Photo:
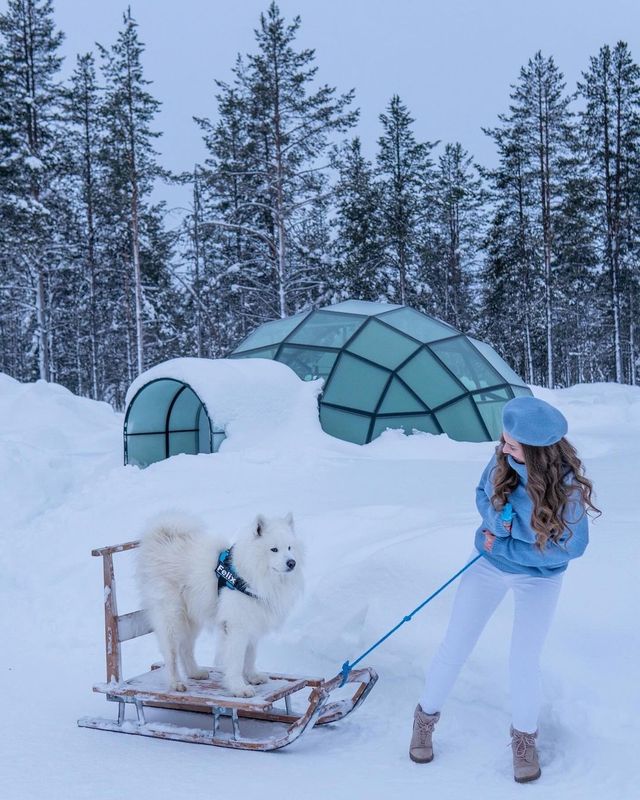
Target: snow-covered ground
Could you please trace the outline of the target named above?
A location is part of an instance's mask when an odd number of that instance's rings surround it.
[[[11,800],[210,797],[279,798],[512,798],[530,792],[546,799],[631,800],[640,786],[638,664],[640,660],[638,625],[640,550],[637,509],[640,441],[640,389],[607,384],[585,385],[554,392],[541,389],[534,392],[560,407],[570,422],[570,436],[585,461],[604,515],[592,525],[587,555],[570,565],[546,650],[540,742],[543,778],[526,788],[514,784],[511,773],[507,665],[511,610],[509,600],[497,610],[455,687],[436,733],[436,759],[429,765],[414,765],[407,756],[412,716],[425,665],[443,634],[454,593],[453,586],[367,659],[381,674],[377,686],[360,710],[339,724],[310,731],[286,750],[267,754],[204,747],[77,728],[76,719],[87,714],[111,716],[116,708],[90,687],[104,678],[101,560],[90,556],[91,548],[134,539],[148,516],[160,507],[184,507],[203,515],[216,528],[232,531],[257,513],[293,512],[307,548],[307,591],[285,629],[264,642],[257,661],[262,668],[330,677],[347,658],[353,659],[468,560],[477,521],[473,489],[494,445],[457,443],[444,436],[386,434],[366,448],[327,438],[307,416],[299,433],[235,448],[230,437],[215,456],[179,456],[143,470],[122,466],[122,417],[107,405],[76,397],[58,385],[22,384],[0,374],[0,507],[2,511],[0,562],[0,666],[3,675],[0,744],[1,795]],[[125,674],[144,671],[158,656],[153,636],[124,644]],[[131,576],[132,554],[117,555],[119,613],[138,608]],[[200,662],[211,663],[212,640],[204,635],[198,649]]]

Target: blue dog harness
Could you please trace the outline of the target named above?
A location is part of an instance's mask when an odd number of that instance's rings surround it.
[[[232,563],[232,553],[233,547],[225,550],[220,553],[215,571],[215,574],[218,580],[218,594],[225,587],[237,590],[253,598],[258,597],[249,590],[247,582],[237,574]]]

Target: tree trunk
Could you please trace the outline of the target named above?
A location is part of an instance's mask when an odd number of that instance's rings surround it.
[[[136,357],[137,375],[141,374],[144,369],[143,301],[140,256],[139,225],[139,193],[135,144],[135,136],[136,128],[134,114],[132,91],[133,80],[128,62],[127,87],[129,154],[128,152],[129,162],[131,190],[131,215],[130,219],[131,251],[134,273],[135,318],[136,328]]]
[[[43,272],[38,268],[36,279],[36,333],[38,344],[38,356],[39,378],[48,381],[49,379],[49,363],[48,340],[45,305],[45,284]]]
[[[195,177],[194,184],[194,229],[193,233],[194,247],[194,291],[196,299],[195,307],[196,325],[196,343],[197,357],[202,359],[203,355],[202,319],[200,291],[200,237],[199,232],[201,211],[199,181],[198,181],[197,166],[194,173]]]
[[[547,361],[547,384],[549,388],[554,389],[553,337],[552,314],[552,288],[551,253],[550,196],[549,137],[549,113],[547,97],[543,97],[542,79],[538,75],[538,107],[540,190],[540,196],[543,236],[543,251],[545,282],[545,314]]]

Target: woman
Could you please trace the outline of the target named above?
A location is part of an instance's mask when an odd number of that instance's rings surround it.
[[[511,731],[515,781],[524,782],[536,780],[541,774],[536,747],[537,725],[540,703],[539,660],[569,560],[583,554],[588,543],[588,509],[600,513],[591,500],[592,486],[572,445],[565,438],[568,422],[556,408],[535,397],[519,397],[506,403],[503,410],[503,434],[495,453],[483,473],[476,491],[476,505],[483,520],[474,537],[476,549],[483,556],[464,573],[457,592],[447,633],[429,668],[422,697],[415,711],[410,751],[411,760],[425,764],[433,759],[432,734],[443,703],[484,627],[509,588],[514,590],[515,609],[510,656],[510,687],[512,707]]]

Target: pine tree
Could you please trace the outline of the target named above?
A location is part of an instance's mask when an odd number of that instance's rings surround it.
[[[563,198],[563,190],[568,162],[570,120],[569,97],[564,95],[564,81],[552,58],[545,59],[539,51],[520,72],[519,81],[513,88],[509,115],[499,115],[503,129],[486,130],[496,143],[501,155],[501,168],[493,173],[496,188],[503,191],[510,187],[511,205],[508,213],[515,217],[514,233],[519,237],[521,254],[519,275],[515,279],[524,279],[531,291],[536,284],[542,290],[544,317],[544,334],[546,362],[545,383],[550,387],[555,386],[554,341],[556,318],[554,310],[554,294],[560,267],[554,249],[554,232]],[[532,332],[531,302],[536,300],[534,295],[527,298],[524,317],[525,339],[530,343]],[[529,351],[528,360],[532,360],[533,354]]]
[[[151,81],[144,78],[142,58],[145,49],[138,36],[137,26],[129,7],[123,17],[123,25],[116,42],[109,50],[101,47],[106,88],[102,113],[105,131],[103,158],[107,175],[107,193],[110,198],[112,221],[120,224],[114,238],[126,241],[126,247],[116,247],[114,254],[122,265],[123,297],[126,319],[128,374],[130,381],[145,368],[145,340],[144,331],[145,311],[148,307],[144,295],[144,277],[141,258],[142,240],[142,219],[155,179],[165,175],[157,163],[153,140],[161,134],[152,130],[151,126],[161,104],[146,90]],[[129,296],[133,295],[133,310],[129,303]],[[135,368],[132,360],[135,349]]]
[[[604,294],[600,287],[602,276],[599,263],[592,188],[585,145],[576,129],[570,133],[569,152],[566,162],[561,204],[555,217],[554,230],[554,249],[557,262],[562,268],[556,273],[555,290],[555,305],[562,311],[556,317],[555,334],[559,367],[559,377],[564,386],[586,381],[604,380],[607,372],[601,372],[600,364],[606,361],[606,349],[609,345],[602,333],[602,321],[607,317],[603,301]]]
[[[638,255],[632,231],[637,230],[637,166],[640,138],[640,69],[632,58],[626,43],[619,41],[613,50],[607,45],[603,46],[596,57],[591,57],[589,67],[578,86],[578,91],[585,104],[580,116],[582,134],[587,145],[593,198],[596,209],[597,228],[601,262],[605,265],[609,280],[609,313],[613,330],[613,348],[615,381],[624,381],[623,322],[625,295],[633,302],[633,282],[630,264]],[[630,338],[633,338],[633,315],[628,308]],[[633,353],[630,362],[636,359]],[[627,293],[625,283],[630,287]]]
[[[204,118],[197,118],[209,155],[203,167],[195,169],[193,210],[186,223],[189,230],[188,237],[195,245],[196,239],[203,272],[198,272],[201,283],[198,294],[206,305],[211,351],[217,355],[225,354],[231,346],[262,321],[275,313],[262,295],[271,267],[263,249],[270,243],[268,208],[258,200],[263,182],[263,172],[252,167],[255,147],[249,133],[250,98],[243,87],[245,67],[242,58],[238,56],[235,69],[237,87],[216,80],[219,91],[217,95],[218,119],[215,124]]]
[[[68,145],[70,168],[76,178],[75,194],[78,220],[78,238],[76,244],[81,265],[82,279],[80,292],[75,304],[81,321],[77,326],[88,340],[88,347],[90,396],[98,400],[102,395],[101,369],[102,349],[99,307],[108,300],[104,278],[107,262],[100,240],[100,230],[109,223],[102,216],[100,211],[104,197],[100,152],[103,145],[100,113],[102,100],[97,83],[94,57],[91,53],[77,57],[76,66],[67,93],[66,111],[71,127]]]
[[[329,163],[324,163],[330,137],[347,130],[354,124],[357,112],[347,110],[353,99],[353,91],[337,97],[335,88],[323,85],[313,91],[311,85],[317,74],[313,49],[295,50],[294,44],[301,22],[299,16],[287,25],[275,3],[271,3],[256,32],[257,52],[237,60],[232,88],[219,83],[223,91],[218,98],[220,113],[236,114],[243,127],[229,136],[240,145],[233,153],[219,135],[213,141],[210,167],[218,198],[225,198],[226,206],[220,205],[220,216],[210,218],[209,222],[237,235],[236,248],[240,270],[236,283],[247,294],[241,305],[255,309],[261,318],[283,317],[312,301],[323,291],[323,250],[327,241],[326,227],[321,221]],[[245,272],[243,266],[252,261],[251,269]]]
[[[556,281],[554,271],[554,229],[557,210],[562,201],[564,174],[563,167],[567,158],[569,129],[571,118],[568,108],[570,98],[564,94],[565,85],[562,74],[555,65],[552,57],[545,59],[539,50],[525,67],[521,69],[519,83],[512,94],[511,120],[520,124],[524,135],[524,144],[531,171],[537,186],[534,210],[541,248],[541,255],[544,274],[544,300],[547,373],[546,382],[551,389],[555,384],[554,361],[554,291]]]
[[[426,199],[433,187],[433,166],[429,153],[436,143],[417,143],[411,127],[414,121],[399,96],[394,94],[385,113],[379,115],[384,134],[378,139],[377,174],[382,201],[383,232],[387,259],[392,269],[386,295],[390,301],[422,307],[425,302],[419,297],[426,292],[420,280],[420,256]]]
[[[334,154],[334,163],[338,173],[338,179],[334,187],[335,209],[334,229],[335,235],[333,246],[335,264],[333,269],[334,278],[326,301],[333,302],[350,298],[375,301],[383,299],[386,293],[386,284],[384,243],[381,234],[381,193],[375,181],[373,167],[362,154],[360,138],[356,137]]]
[[[475,327],[476,308],[477,255],[482,237],[484,224],[481,208],[486,198],[473,158],[463,149],[460,143],[446,144],[444,152],[439,158],[434,183],[435,212],[432,227],[434,233],[431,244],[434,260],[431,281],[433,293],[433,312],[459,329],[469,331]]]
[[[483,171],[491,187],[491,222],[485,246],[487,253],[482,292],[484,312],[479,330],[505,357],[507,353],[514,355],[505,359],[514,364],[515,354],[523,353],[522,373],[530,385],[541,378],[536,357],[536,341],[543,336],[543,321],[536,298],[543,289],[543,274],[540,262],[536,257],[537,245],[531,210],[534,200],[535,186],[528,163],[522,128],[518,123],[484,131],[494,139],[499,154],[499,165],[496,169]]]
[[[61,198],[56,196],[56,180],[58,173],[57,144],[64,138],[60,130],[58,112],[60,89],[58,74],[62,60],[58,53],[64,34],[55,30],[51,0],[9,0],[6,12],[0,15],[0,68],[2,72],[2,132],[3,148],[11,148],[9,168],[2,172],[3,226],[16,237],[7,244],[7,255],[14,263],[13,275],[22,286],[20,304],[29,310],[28,328],[33,332],[34,341],[31,353],[37,354],[37,375],[48,380],[52,372],[51,353],[52,336],[50,300],[54,278],[51,273],[61,256],[56,242],[55,227],[58,216],[55,210]]]

